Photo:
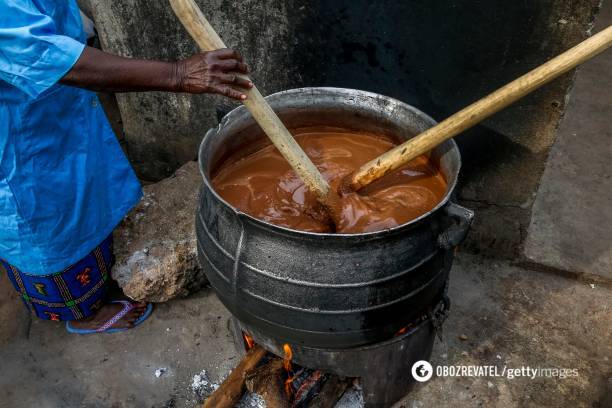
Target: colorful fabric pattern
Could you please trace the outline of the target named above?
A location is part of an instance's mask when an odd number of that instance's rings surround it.
[[[33,275],[22,272],[4,260],[0,260],[7,272],[9,278],[30,311],[41,319],[60,321],[76,320],[88,317],[101,307],[108,290],[111,268],[114,262],[112,246],[112,234],[103,241],[103,242],[80,261],[60,272],[46,275]]]

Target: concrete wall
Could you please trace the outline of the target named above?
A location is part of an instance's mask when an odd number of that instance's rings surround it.
[[[544,0],[525,2],[497,0],[432,2],[424,0],[396,1],[324,0],[199,0],[198,4],[229,46],[240,49],[250,66],[255,81],[265,94],[293,87],[325,85],[358,88],[389,95],[417,106],[437,119],[441,119],[585,38],[597,11],[599,0]],[[473,250],[515,256],[525,233],[533,200],[572,79],[569,74],[521,101],[458,139],[464,158],[464,170],[458,198],[477,210],[477,219],[467,247]],[[216,97],[147,93],[117,95],[130,157],[142,178],[153,180],[167,176],[182,163],[195,158],[197,145],[206,130],[215,124],[215,105],[224,101]],[[124,0],[83,0],[94,16],[104,50],[127,56],[172,60],[190,55],[196,48],[176,19],[166,1]]]
[[[608,50],[582,66],[578,70],[569,101],[548,159],[532,210],[532,215],[524,250],[526,261],[525,266],[572,276],[593,282],[600,282],[612,287],[612,154],[612,127],[610,121],[612,117],[612,50]],[[594,33],[612,25],[612,2],[605,2],[597,19]]]
[[[216,123],[215,105],[223,101],[220,97],[196,96],[152,92],[124,94],[117,95],[130,157],[140,176],[149,180],[157,180],[170,174],[184,162],[195,159],[197,146],[205,131]],[[297,82],[296,67],[289,63],[293,58],[287,8],[284,2],[250,0],[238,2],[218,1],[198,2],[227,44],[239,48],[247,59],[262,92],[269,93],[284,89]],[[110,2],[103,0],[84,1],[84,8],[89,9],[95,20],[103,49],[124,56],[173,60],[186,57],[196,52],[197,48],[176,19],[167,1],[123,0]],[[281,47],[275,44],[288,44]]]

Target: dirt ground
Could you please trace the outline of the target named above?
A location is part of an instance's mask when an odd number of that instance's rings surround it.
[[[510,368],[528,367],[577,369],[577,376],[565,378],[435,377],[414,389],[397,407],[611,407],[612,401],[612,289],[547,274],[522,269],[508,263],[460,253],[452,272],[450,291],[452,303],[450,316],[444,327],[443,342],[437,340],[431,360],[433,365],[492,365]],[[189,298],[158,305],[152,317],[142,326],[129,332],[109,335],[76,336],[67,333],[60,324],[29,319],[12,293],[5,275],[0,280],[0,313],[2,325],[0,352],[2,371],[0,378],[0,408],[29,407],[45,408],[66,407],[196,407],[201,399],[201,389],[194,387],[194,377],[204,370],[212,382],[217,382],[228,374],[237,359],[228,325],[229,314],[208,288]]]
[[[452,304],[449,318],[445,323],[442,341],[436,340],[431,361],[433,366],[496,366],[499,373],[520,368],[570,370],[567,376],[461,377],[437,377],[418,386],[394,408],[457,407],[612,407],[612,286],[585,282],[565,277],[570,262],[550,262],[530,256],[532,261],[550,266],[548,273],[523,268],[524,260],[515,262],[459,253],[451,273],[450,296]],[[0,270],[0,408],[34,407],[39,408],[75,407],[84,408],[190,408],[199,406],[211,384],[221,381],[239,361],[228,326],[230,316],[209,287],[187,298],[158,304],[151,318],[137,329],[118,334],[81,336],[71,335],[60,324],[32,319],[20,302],[4,273]],[[558,216],[556,205],[536,205],[534,219],[547,221],[530,226],[530,254],[555,254],[554,240],[547,237],[576,239],[585,248],[574,246],[580,257],[596,251],[599,258],[610,255],[610,241],[599,233],[587,240],[581,231],[599,231],[580,221],[595,223],[609,235],[610,227],[599,214],[609,214],[612,190],[599,183],[591,193],[602,196],[589,208],[596,216],[576,218],[577,233],[549,233],[551,226],[558,226],[571,216]],[[570,192],[577,193],[589,186],[547,168],[547,189],[555,194],[538,198],[545,204]],[[597,162],[605,184],[610,182],[611,165],[603,145]],[[604,102],[581,104],[581,117],[596,117]],[[576,82],[590,88],[582,92],[602,94],[602,80]],[[602,135],[610,135],[609,117],[597,122]],[[569,155],[581,147],[557,148],[551,158],[561,153]],[[569,201],[568,214],[587,205]],[[594,168],[592,163],[571,162],[578,168]],[[606,72],[584,70],[598,77]],[[594,271],[605,278],[610,270]],[[606,138],[600,135],[599,144],[606,144]]]
[[[505,263],[462,255],[452,276],[451,289],[453,309],[445,327],[445,341],[436,343],[431,364],[448,365],[496,365],[499,369],[528,367],[578,369],[578,375],[570,378],[524,377],[437,378],[419,388],[399,405],[407,407],[441,407],[446,406],[477,407],[612,407],[612,290],[521,269]]]

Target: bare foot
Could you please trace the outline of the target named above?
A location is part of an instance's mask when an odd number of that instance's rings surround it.
[[[87,318],[78,320],[71,321],[71,326],[76,329],[95,330],[102,326],[123,309],[124,305],[121,303],[107,303],[100,308],[95,314]],[[146,302],[132,302],[134,308],[127,313],[127,314],[110,327],[115,329],[132,328],[134,325],[135,321],[143,315],[147,306]]]

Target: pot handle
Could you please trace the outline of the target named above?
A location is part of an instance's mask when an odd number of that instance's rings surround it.
[[[450,299],[445,293],[442,297],[442,301],[432,310],[430,310],[427,314],[433,328],[440,341],[443,342],[443,323],[447,318],[449,313],[450,307]]]
[[[442,209],[451,220],[452,224],[439,234],[437,241],[439,246],[445,250],[449,250],[457,246],[463,242],[466,237],[474,217],[474,212],[469,209],[452,202],[450,202]]]

